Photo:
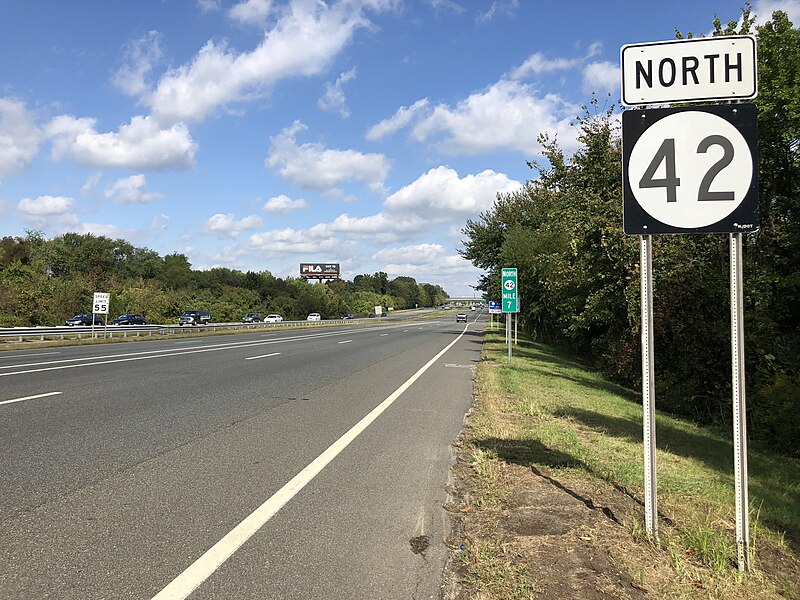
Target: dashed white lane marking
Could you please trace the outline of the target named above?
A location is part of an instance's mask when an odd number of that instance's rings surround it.
[[[466,325],[462,332],[424,365],[405,382],[281,488],[188,567],[157,594],[151,600],[184,600],[209,577],[248,540],[264,526],[271,518],[310,482],[338,455],[401,396],[406,390],[462,338],[467,329]]]
[[[342,341],[339,341],[338,344],[344,344],[352,342],[354,340],[346,340]]]
[[[55,355],[61,353],[56,351],[57,352],[35,353],[29,353],[13,355],[4,355],[0,356],[0,359],[23,358],[26,358],[32,356],[40,356]]]
[[[390,334],[385,333],[384,334],[380,334],[380,337],[388,336]]]
[[[35,395],[23,397],[2,401],[0,401],[0,405],[15,403],[30,400],[52,396],[61,394],[64,392],[57,391],[51,392]]]
[[[280,352],[276,352],[274,353],[273,353],[257,356],[245,358],[245,360],[252,360],[270,357],[275,356],[277,356],[281,354]]]

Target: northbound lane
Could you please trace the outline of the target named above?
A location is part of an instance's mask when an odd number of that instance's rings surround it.
[[[451,320],[371,327],[198,339],[186,344],[162,342],[90,349],[59,349],[62,354],[0,361],[0,400],[57,391],[62,394],[0,406],[2,451],[0,535],[11,542],[0,553],[0,585],[7,597],[152,598],[396,390],[447,345],[455,341],[408,389],[196,589],[191,598],[404,598],[437,594],[445,548],[442,504],[452,443],[471,400],[471,369],[451,367],[473,365],[479,358],[480,340],[472,324],[465,335]],[[410,540],[426,538],[430,545],[424,557],[413,552]]]

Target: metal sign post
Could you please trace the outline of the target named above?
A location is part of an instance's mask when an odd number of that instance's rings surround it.
[[[514,315],[514,345],[518,345],[518,316],[519,312]]]
[[[508,349],[508,362],[511,363],[512,361],[512,355],[511,332],[511,313],[508,313],[506,320],[506,341]]]
[[[653,336],[652,329],[653,324],[652,313],[653,286],[652,279],[652,239],[650,235],[641,235],[640,241],[641,335],[642,357],[642,390],[644,417],[643,421],[645,520],[647,534],[651,539],[658,540],[658,519],[656,489],[657,489],[655,403]]]
[[[748,572],[750,567],[749,534],[749,516],[747,454],[745,372],[743,322],[743,233],[731,233],[730,238],[730,267],[731,315],[732,371],[733,419],[734,449],[736,533],[738,564],[739,571]]]

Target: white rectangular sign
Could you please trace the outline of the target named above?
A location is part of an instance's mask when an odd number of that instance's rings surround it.
[[[95,314],[109,314],[110,293],[95,292],[93,298],[93,308],[92,312]]]
[[[630,106],[664,103],[755,98],[757,94],[757,75],[756,42],[753,36],[737,35],[631,44],[622,46],[620,51],[622,103]]]

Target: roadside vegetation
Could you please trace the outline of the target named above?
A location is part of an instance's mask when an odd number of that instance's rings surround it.
[[[69,233],[47,240],[40,232],[30,231],[23,237],[0,238],[0,326],[64,325],[64,320],[76,314],[89,312],[94,291],[111,292],[111,315],[129,312],[145,315],[149,323],[175,323],[183,310],[208,309],[215,322],[239,321],[247,312],[278,313],[288,320],[305,319],[309,312],[319,312],[326,318],[337,318],[344,313],[369,314],[377,305],[398,309],[437,306],[447,301],[448,295],[440,286],[401,276],[391,280],[382,272],[355,276],[354,281],[336,280],[317,285],[298,278],[281,279],[268,272],[244,272],[218,267],[205,271],[192,269],[187,257],[178,253],[162,256],[148,248],[136,247],[124,240],[86,234]]]
[[[507,599],[522,598],[800,598],[800,463],[755,444],[749,455],[752,572],[743,576],[736,568],[733,449],[727,434],[661,412],[657,413],[659,543],[650,542],[644,532],[642,410],[632,391],[611,382],[573,356],[522,337],[509,365],[502,333],[487,331],[481,364],[477,367],[475,405],[462,435],[451,509],[457,524],[451,539],[451,573],[460,586],[453,598]]]
[[[542,137],[546,162],[530,164],[538,176],[518,192],[499,195],[492,209],[466,224],[463,256],[487,272],[479,286],[490,300],[498,300],[502,267],[518,267],[522,327],[533,339],[569,347],[612,380],[631,389],[640,389],[641,372],[638,238],[623,234],[622,153],[617,111],[594,100],[578,123],[580,148],[570,157],[553,138]],[[758,119],[760,231],[745,235],[744,285],[745,350],[750,437],[766,441],[789,456],[800,457],[800,32],[780,10],[761,26],[755,27],[748,7],[740,19],[725,26],[715,19],[713,35],[756,34],[758,42]],[[731,420],[730,294],[728,240],[725,234],[653,236],[656,386],[661,408],[705,424],[727,425]]]

